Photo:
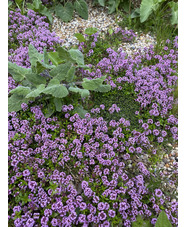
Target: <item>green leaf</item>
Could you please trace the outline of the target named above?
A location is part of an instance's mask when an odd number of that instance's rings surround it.
[[[9,1],[8,2],[8,8],[14,3],[10,1]]]
[[[8,62],[8,71],[12,76],[14,80],[18,82],[23,80],[25,78],[25,74],[29,73],[31,70],[32,69],[24,68],[19,66],[15,63]]]
[[[147,220],[141,219],[143,218],[139,215],[138,215],[135,222],[132,222],[132,227],[152,227],[152,226],[149,220]]]
[[[43,6],[45,5],[40,5],[39,9],[39,13],[47,17],[51,24],[52,24],[53,20],[52,14],[51,14],[47,8],[48,7]]]
[[[59,80],[60,81],[65,80],[68,75],[69,72],[70,74],[69,70],[71,69],[72,65],[72,63],[68,62],[64,64],[61,64],[56,67],[50,71],[50,75]]]
[[[76,10],[79,15],[80,16],[84,19],[87,20],[88,18],[88,7],[87,3],[83,0],[76,0],[74,4],[74,6]]]
[[[77,112],[81,118],[84,118],[86,113],[88,113],[85,109],[84,110],[82,106],[77,106],[79,107],[75,107],[74,112]]]
[[[60,81],[58,79],[54,78],[49,81],[51,82],[49,82],[47,87],[50,87],[51,86],[60,84]]]
[[[49,103],[48,107],[47,105],[47,112],[43,115],[47,118],[51,117],[51,116],[55,111],[54,107],[52,103]]]
[[[83,35],[79,33],[75,33],[74,35],[79,41],[80,42],[85,42],[85,39]]]
[[[20,96],[25,96],[32,90],[28,87],[19,86],[14,89],[10,91],[10,94],[16,94]]]
[[[75,66],[71,66],[71,67],[68,71],[66,77],[66,81],[68,82],[72,82],[74,78],[75,74]]]
[[[73,7],[72,3],[68,2],[67,2],[64,7],[60,4],[57,5],[55,9],[56,15],[61,18],[64,22],[68,22],[72,19],[73,13],[74,8]]]
[[[102,92],[107,92],[111,90],[111,86],[108,84],[106,85],[101,85],[96,89],[95,90],[95,91]]]
[[[32,4],[34,8],[39,10],[40,5],[42,5],[42,1],[40,0],[33,0],[33,4]]]
[[[142,0],[140,7],[140,21],[141,23],[145,22],[152,13],[154,11],[156,11],[158,7],[160,2],[162,2],[162,0],[158,1],[160,0],[157,1],[153,0]]]
[[[61,112],[63,103],[61,98],[54,98],[54,102],[56,109],[56,111]]]
[[[96,34],[95,33],[99,30],[97,28],[91,27],[90,28],[86,28],[85,30],[85,34],[90,35]]]
[[[42,61],[46,64],[49,64],[49,58],[46,48],[46,46],[43,51],[43,60],[45,61]]]
[[[137,8],[131,13],[130,17],[133,18],[140,17],[140,8]]]
[[[45,89],[45,85],[43,84],[42,84],[38,86],[37,89],[32,90],[31,92],[26,95],[26,98],[34,98],[39,96],[41,92]]]
[[[15,0],[16,5],[17,5],[20,9],[24,0]]]
[[[59,56],[57,52],[49,52],[48,55],[49,58],[54,65],[57,66],[57,65],[62,63],[63,61]]]
[[[72,61],[73,63],[73,60],[70,55],[70,54],[66,49],[62,47],[58,47],[57,50],[58,55],[61,60],[66,61]]]
[[[98,2],[101,6],[105,6],[105,0],[98,0]]]
[[[43,59],[43,55],[38,52],[36,48],[32,45],[30,43],[29,47],[28,52],[31,65],[32,66],[36,66],[36,62],[39,61],[39,62]]]
[[[84,89],[90,90],[94,90],[98,89],[103,82],[105,80],[106,76],[102,76],[101,78],[98,78],[90,80],[86,78],[83,79],[82,85]]]
[[[46,79],[38,74],[32,73],[28,73],[30,74],[26,74],[25,76],[27,80],[35,86],[42,84],[46,84]]]
[[[81,51],[80,51],[77,49],[70,49],[69,52],[72,59],[77,62],[78,65],[84,65],[84,56]]]
[[[116,1],[114,0],[109,0],[108,3],[109,4],[108,9],[108,14],[112,14],[116,9]]]
[[[43,62],[41,62],[37,61],[36,64],[36,73],[40,74],[41,73],[45,70],[48,69],[52,69],[56,67],[53,65],[46,64]]]
[[[82,98],[88,97],[90,94],[90,92],[86,89],[81,89],[77,87],[71,87],[70,86],[69,91],[73,92],[78,93],[80,94]]]
[[[50,84],[49,86],[42,91],[42,93],[49,94],[51,94],[53,97],[60,98],[66,97],[69,93],[66,87],[65,86],[60,84],[56,85],[52,85]]]
[[[22,97],[24,96],[20,96],[16,94],[14,94],[9,98],[8,99],[8,111],[10,112],[14,111],[18,111],[22,109],[21,106],[22,103],[28,103],[28,100],[25,98]]]
[[[165,212],[163,210],[159,215],[155,225],[155,227],[172,227],[172,225],[169,220]]]
[[[178,2],[173,2],[173,1],[169,3],[169,7],[170,6],[172,11],[171,14],[171,23],[172,25],[177,24],[178,24]]]

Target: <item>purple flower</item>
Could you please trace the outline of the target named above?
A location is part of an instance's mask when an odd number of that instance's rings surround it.
[[[98,213],[98,216],[101,221],[105,220],[107,216],[103,211],[102,211]]]
[[[109,210],[108,213],[110,217],[114,218],[115,216],[115,211],[113,210]]]
[[[161,190],[159,189],[155,189],[155,194],[157,197],[161,197],[163,194]]]

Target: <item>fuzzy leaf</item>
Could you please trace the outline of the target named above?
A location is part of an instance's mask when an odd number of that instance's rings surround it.
[[[17,5],[20,9],[24,0],[15,0],[16,5]]]
[[[159,215],[155,225],[155,227],[172,227],[172,226],[165,212],[163,210]]]
[[[73,13],[74,8],[73,7],[72,3],[68,2],[67,2],[64,7],[60,4],[57,5],[55,9],[56,15],[61,18],[64,22],[68,22],[72,19]]]
[[[14,94],[9,98],[8,99],[8,112],[17,111],[21,110],[22,109],[21,106],[22,103],[28,103],[28,101],[25,97],[24,99],[23,96],[20,96],[16,94]]]
[[[69,93],[67,89],[64,85],[59,84],[55,85],[51,85],[50,83],[50,86],[49,86],[42,91],[43,93],[47,94],[51,94],[53,97],[60,98],[66,97]]]
[[[67,83],[68,82],[72,82],[74,78],[75,72],[75,66],[71,66],[67,73],[66,78]]]
[[[64,64],[61,64],[56,67],[50,71],[50,75],[59,80],[60,81],[65,80],[65,79],[67,76],[69,72],[70,74],[69,70],[71,69],[72,65],[70,62],[68,62]]]
[[[15,94],[20,95],[25,97],[25,96],[32,90],[28,87],[19,86],[14,89],[10,91],[10,94]]]
[[[49,58],[46,48],[46,46],[43,51],[43,60],[45,61],[42,61],[46,64],[49,64]]]
[[[75,33],[74,35],[78,40],[80,42],[84,42],[85,40],[84,36],[83,35],[79,33]]]
[[[86,113],[88,112],[84,109],[83,108],[82,106],[77,106],[79,107],[75,107],[74,112],[77,112],[81,118],[84,118]]]
[[[24,68],[19,66],[15,63],[8,62],[8,71],[12,76],[14,80],[18,82],[23,80],[25,78],[25,74],[29,73],[31,70],[32,69]]]
[[[56,66],[59,64],[63,62],[63,61],[59,56],[57,52],[50,52],[49,51],[48,56],[52,63]]]
[[[108,14],[112,14],[116,9],[116,1],[114,0],[109,0],[108,3],[109,4],[108,9]]]
[[[47,17],[51,24],[52,24],[53,20],[52,14],[51,14],[47,8],[48,7],[43,6],[45,5],[40,5],[39,9],[39,13]]]
[[[51,117],[51,116],[55,111],[53,104],[54,103],[49,103],[49,105],[47,107],[47,112],[43,115],[47,118]]]
[[[76,0],[74,4],[74,6],[76,10],[79,15],[80,16],[84,19],[87,20],[88,18],[88,7],[87,3],[83,0]]]
[[[61,98],[54,98],[54,102],[56,109],[56,111],[61,112],[63,103]]]
[[[60,81],[58,79],[54,78],[49,81],[51,82],[49,82],[47,87],[49,87],[55,85],[59,85],[60,83]]]
[[[27,80],[31,83],[36,86],[42,84],[46,84],[46,79],[43,77],[37,74],[33,73],[28,73],[30,74],[26,74],[25,76]]]
[[[90,35],[96,34],[95,33],[99,30],[97,28],[91,27],[90,28],[86,28],[85,30],[85,34]]]
[[[75,87],[71,87],[70,86],[69,91],[73,92],[78,93],[80,94],[82,98],[88,97],[90,94],[90,92],[86,89],[82,89]]]
[[[177,24],[178,24],[178,2],[173,2],[173,1],[169,3],[169,7],[170,6],[172,11],[171,14],[171,23],[172,25]]]
[[[39,96],[41,92],[45,89],[45,85],[43,84],[40,85],[36,88],[38,89],[33,90],[25,96],[27,97],[25,98],[34,98]]]
[[[72,59],[70,54],[65,48],[61,47],[59,47],[58,49],[57,47],[57,52],[60,59],[64,61],[72,61],[73,63],[73,59]]]
[[[43,55],[38,52],[36,48],[32,45],[30,43],[28,52],[31,65],[32,66],[36,66],[36,62],[39,61],[39,62],[43,59]]]
[[[39,74],[43,72],[43,71],[47,69],[52,69],[56,67],[52,65],[46,64],[43,62],[41,62],[37,61],[36,64],[36,72]]]
[[[73,49],[73,48],[69,50],[70,55],[73,60],[77,62],[78,65],[84,65],[84,56],[81,51],[77,50],[79,49]]]
[[[90,90],[94,90],[98,89],[99,86],[100,88],[100,84],[101,86],[104,80],[105,80],[106,76],[102,76],[101,78],[97,78],[95,79],[89,80],[86,78],[83,79],[82,86],[84,89]]]
[[[105,6],[105,0],[98,0],[98,1],[101,6]]]
[[[106,85],[101,85],[96,89],[95,90],[95,91],[102,92],[107,92],[111,90],[111,86],[108,84]]]

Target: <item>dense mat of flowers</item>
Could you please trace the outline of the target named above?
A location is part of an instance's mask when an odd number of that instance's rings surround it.
[[[95,78],[107,74],[107,82],[115,89],[121,90],[129,83],[134,84],[137,95],[137,102],[141,103],[141,108],[135,114],[139,116],[140,130],[131,130],[129,119],[121,118],[117,121],[113,120],[107,122],[101,117],[101,113],[106,108],[103,104],[87,113],[84,119],[80,118],[78,114],[72,114],[73,105],[63,105],[62,110],[63,118],[55,117],[45,118],[42,112],[42,106],[30,106],[22,103],[22,110],[18,113],[13,112],[9,113],[9,158],[9,226],[25,226],[88,226],[92,224],[100,226],[116,226],[120,224],[130,227],[138,215],[150,220],[152,225],[155,225],[159,213],[164,209],[173,226],[177,226],[177,211],[178,203],[171,201],[170,197],[165,195],[162,188],[157,187],[150,191],[149,180],[153,174],[148,170],[148,166],[144,163],[136,161],[135,157],[150,150],[153,156],[157,151],[151,148],[151,141],[160,144],[166,143],[170,137],[177,141],[177,118],[169,113],[173,103],[172,90],[177,81],[177,36],[172,45],[168,40],[163,55],[155,55],[152,48],[146,50],[146,54],[137,53],[134,59],[121,51],[116,52],[109,47],[107,57],[102,59],[96,66],[90,65],[92,71],[80,70],[82,77]],[[33,11],[29,11],[28,17],[23,16],[18,12],[11,12],[9,32],[10,42],[18,43],[18,49],[10,49],[10,60],[22,66],[29,67],[28,46],[31,42],[40,52],[45,46],[50,50],[54,50],[54,46],[60,43],[48,29],[43,17],[37,16]],[[108,107],[110,114],[120,111],[120,107],[114,104]],[[17,86],[14,80],[9,76],[9,90]],[[93,41],[92,48],[96,47],[96,34]],[[81,42],[82,52],[84,47]],[[28,30],[33,31],[31,35]],[[10,29],[15,29],[13,33]]]

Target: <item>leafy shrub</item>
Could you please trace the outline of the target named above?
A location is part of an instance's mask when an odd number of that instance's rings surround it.
[[[82,53],[77,49],[71,49],[68,51],[61,47],[59,47],[57,52],[51,52],[47,55],[46,48],[43,55],[38,52],[31,44],[29,47],[29,57],[31,64],[31,69],[22,68],[13,63],[9,62],[9,72],[15,80],[16,82],[20,82],[23,86],[19,86],[14,89],[10,91],[11,96],[9,99],[9,112],[21,110],[21,104],[24,103],[28,104],[29,101],[34,101],[35,99],[39,99],[43,95],[48,95],[49,107],[49,112],[48,116],[52,115],[55,110],[60,112],[63,104],[62,98],[68,96],[69,92],[73,92],[81,94],[81,98],[87,98],[90,94],[89,90],[92,90],[102,92],[106,92],[110,90],[110,85],[103,85],[103,81],[107,78],[105,77],[89,80],[85,78],[81,81],[75,81],[75,68],[78,67],[84,67],[84,58]],[[49,65],[49,59],[50,58],[55,65]],[[58,64],[63,62],[65,64]],[[77,87],[81,86],[82,88]]]

